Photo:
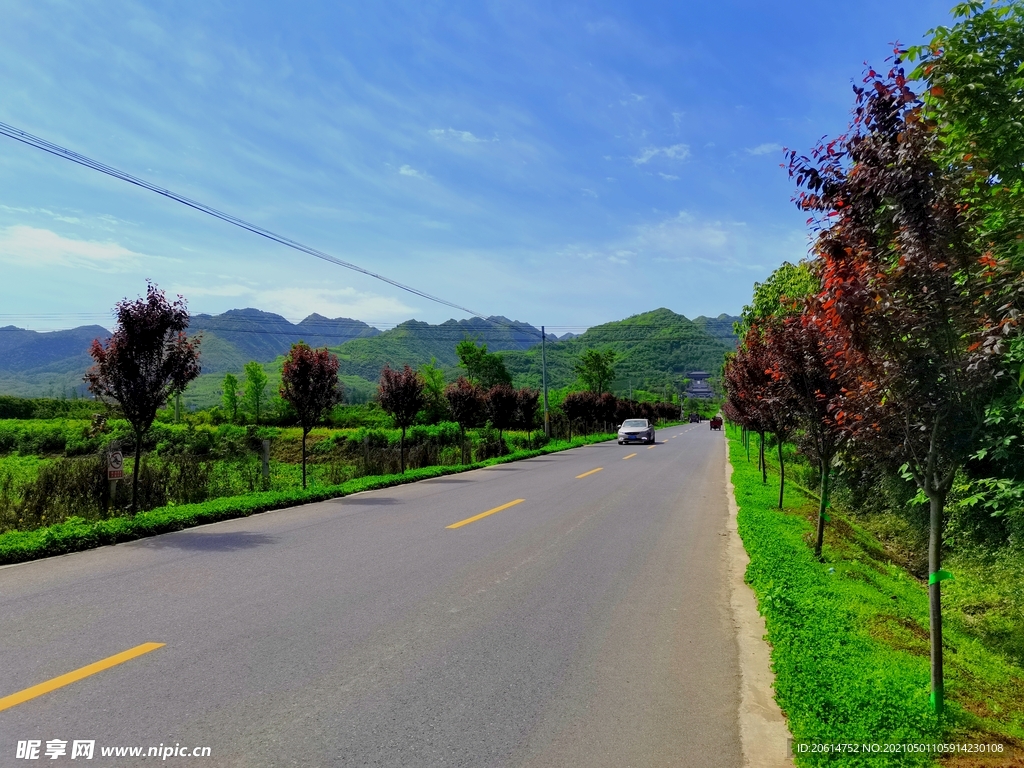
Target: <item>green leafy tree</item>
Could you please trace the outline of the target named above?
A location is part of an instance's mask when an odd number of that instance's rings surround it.
[[[803,308],[805,299],[818,292],[820,285],[819,280],[812,272],[807,261],[796,264],[786,262],[774,271],[764,283],[755,283],[751,304],[744,307],[741,313],[741,319],[735,326],[736,333],[740,340],[744,338],[752,325],[766,320],[799,315]]]
[[[505,384],[511,386],[512,379],[500,355],[488,352],[486,344],[478,345],[470,339],[465,339],[457,344],[456,351],[460,366],[465,369],[469,381],[487,391],[499,384]]]
[[[280,396],[294,407],[302,432],[302,482],[305,489],[307,484],[306,463],[306,445],[308,433],[334,406],[343,400],[343,391],[338,379],[339,359],[325,348],[313,350],[303,342],[293,344],[283,363]]]
[[[268,398],[266,389],[268,381],[267,375],[258,361],[249,361],[245,366],[244,403],[253,415],[256,425],[260,423],[260,416]]]
[[[919,63],[910,77],[925,82],[922,98],[926,105],[925,114],[936,122],[942,142],[936,149],[943,161],[951,165],[966,162],[969,168],[982,168],[986,174],[997,174],[999,184],[990,191],[1005,190],[1019,196],[1024,176],[1024,68],[1024,6],[1018,1],[986,4],[976,0],[959,4],[952,9],[956,24],[931,29],[932,40],[906,51],[909,59]]]
[[[379,402],[382,409],[392,417],[396,426],[401,430],[400,447],[400,462],[402,475],[405,471],[405,438],[407,428],[413,424],[417,415],[425,403],[423,379],[406,364],[402,371],[396,371],[387,366],[382,370],[379,385]]]
[[[233,422],[237,420],[240,397],[239,387],[237,378],[232,373],[227,373],[224,378],[222,386],[222,402],[224,409],[228,412],[230,420]]]
[[[617,358],[616,352],[611,349],[601,351],[592,349],[584,352],[573,367],[574,372],[584,387],[589,391],[598,394],[607,391],[615,375],[615,362]]]
[[[437,366],[436,359],[432,357],[430,363],[422,365],[418,370],[424,386],[424,397],[425,401],[424,410],[427,421],[431,424],[436,424],[445,419],[448,411],[448,406],[445,396],[445,383],[443,370]]]
[[[125,299],[117,304],[114,311],[117,319],[114,331],[105,344],[94,339],[89,352],[96,364],[83,377],[91,391],[102,400],[118,402],[125,417],[132,427],[135,441],[135,460],[132,481],[131,514],[138,511],[138,490],[143,438],[152,425],[158,410],[199,375],[199,338],[189,339],[186,334],[189,318],[184,298],[180,296],[172,304],[155,284],[148,283],[146,297],[132,301]]]

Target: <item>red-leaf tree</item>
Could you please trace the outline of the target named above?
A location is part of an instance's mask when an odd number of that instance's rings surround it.
[[[602,428],[607,432],[615,420],[619,401],[614,395],[608,392],[605,392],[600,395],[597,405],[597,419],[602,424]]]
[[[736,354],[727,364],[726,381],[730,399],[736,401],[735,410],[742,414],[761,438],[760,458],[763,482],[767,481],[763,450],[764,432],[771,432],[776,438],[780,473],[779,510],[783,507],[785,483],[785,466],[783,446],[797,428],[797,420],[791,393],[778,370],[779,366],[773,339],[779,332],[781,319],[751,325]]]
[[[507,384],[497,384],[487,392],[484,404],[486,414],[492,425],[499,433],[499,449],[504,451],[503,432],[515,425],[518,406],[518,398],[516,390]]]
[[[461,460],[463,464],[467,463],[465,434],[467,429],[475,426],[479,423],[483,409],[483,396],[479,389],[464,377],[460,376],[456,381],[445,388],[444,393],[451,415],[460,426],[461,446]]]
[[[830,486],[830,473],[833,460],[845,443],[848,433],[835,422],[835,415],[843,393],[843,379],[838,377],[829,363],[840,340],[825,333],[813,315],[807,312],[797,317],[789,317],[770,325],[766,332],[765,341],[772,352],[769,373],[777,383],[788,390],[787,400],[802,430],[799,442],[803,451],[818,465],[820,493],[815,555],[820,558],[821,554]]]
[[[517,401],[516,421],[519,427],[527,430],[531,447],[532,447],[532,433],[537,425],[538,406],[539,402],[540,391],[524,387],[516,391]]]
[[[758,458],[763,484],[767,484],[767,471],[764,452],[765,435],[770,431],[770,423],[766,417],[762,400],[770,379],[766,373],[768,362],[763,357],[764,350],[761,343],[758,329],[749,329],[740,348],[735,355],[726,360],[723,376],[730,416],[747,430],[758,435]]]
[[[293,345],[283,363],[280,395],[294,407],[302,430],[302,479],[303,489],[307,484],[306,459],[306,444],[308,434],[316,423],[343,398],[343,390],[338,379],[339,359],[326,348],[312,349],[302,341]]]
[[[571,392],[566,395],[561,405],[561,410],[565,415],[569,425],[569,439],[572,439],[573,428],[574,424],[579,432],[585,432],[587,424],[593,420],[599,397],[590,391],[583,392]]]
[[[379,385],[379,400],[381,408],[392,417],[397,427],[401,428],[400,449],[400,463],[402,475],[405,471],[405,454],[404,450],[406,431],[413,423],[417,414],[425,404],[424,384],[420,375],[405,364],[403,371],[396,371],[387,366],[382,370]]]
[[[822,328],[841,328],[843,341],[830,361],[847,386],[835,418],[852,436],[851,448],[872,461],[888,460],[912,478],[929,502],[929,577],[932,702],[937,713],[943,709],[941,590],[941,542],[945,502],[957,470],[976,448],[984,420],[984,406],[1001,385],[996,359],[1006,337],[1017,332],[1011,316],[993,303],[992,285],[1004,268],[992,255],[975,250],[973,211],[962,203],[958,168],[937,163],[938,149],[934,126],[922,118],[920,105],[897,60],[886,77],[871,71],[857,92],[855,119],[850,134],[818,147],[810,158],[790,154],[790,172],[804,189],[796,201],[823,223],[814,248],[821,261],[822,293],[815,315]]]
[[[615,407],[614,420],[617,425],[629,418],[642,417],[642,412],[639,403],[633,400],[627,399],[618,399]]]
[[[155,419],[157,411],[199,375],[199,338],[186,338],[189,316],[184,298],[180,296],[172,304],[155,284],[148,283],[146,297],[131,301],[124,299],[115,306],[116,323],[114,332],[106,344],[94,339],[89,351],[96,364],[84,376],[90,391],[105,401],[116,401],[133,429],[135,441],[135,459],[132,482],[131,514],[137,513],[138,486],[143,438]]]

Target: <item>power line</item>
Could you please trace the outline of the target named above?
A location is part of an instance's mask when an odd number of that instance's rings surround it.
[[[0,134],[27,145],[150,191],[257,235],[328,262],[363,274],[430,301],[453,308],[496,324],[501,324],[473,310],[430,294],[303,244],[200,202],[191,199],[100,162],[0,121]]]

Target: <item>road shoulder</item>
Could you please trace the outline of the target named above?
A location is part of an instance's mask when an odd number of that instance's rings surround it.
[[[765,639],[766,630],[763,618],[758,611],[754,593],[743,580],[749,559],[738,532],[737,519],[738,507],[731,478],[733,470],[726,451],[726,477],[725,490],[729,505],[727,558],[730,587],[730,602],[736,634],[741,674],[739,721],[744,768],[779,768],[793,766],[787,747],[790,734],[784,717],[773,696],[774,675],[770,665],[770,648]]]

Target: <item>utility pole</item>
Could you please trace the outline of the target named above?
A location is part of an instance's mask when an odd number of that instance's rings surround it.
[[[546,337],[545,328],[542,324],[542,376],[543,398],[544,420],[544,432],[546,437],[550,438],[550,430],[548,406],[548,395],[546,373],[546,354],[545,341]]]

